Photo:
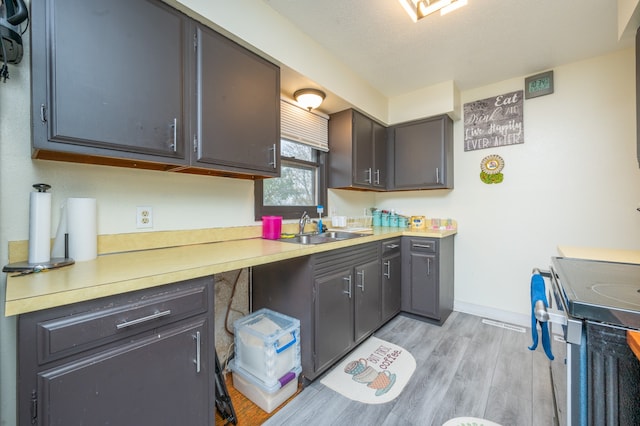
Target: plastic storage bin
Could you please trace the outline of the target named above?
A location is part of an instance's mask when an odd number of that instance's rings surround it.
[[[300,369],[300,320],[263,308],[234,322],[234,329],[235,357],[233,361],[234,370],[254,376],[264,384],[265,388],[270,389],[279,384],[279,379],[294,370]]]
[[[284,376],[288,381],[282,385],[279,381],[274,387],[266,387],[262,382],[257,380],[254,376],[235,370],[232,364],[230,364],[233,378],[233,386],[240,392],[266,412],[271,413],[274,409],[278,407],[296,392],[298,385],[298,376],[301,371],[300,367]]]

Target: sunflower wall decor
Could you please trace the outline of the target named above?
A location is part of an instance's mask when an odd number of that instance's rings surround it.
[[[487,184],[494,184],[501,183],[504,177],[502,173],[501,173],[504,167],[504,160],[498,155],[490,155],[483,158],[480,165],[481,169],[480,177],[481,181]]]

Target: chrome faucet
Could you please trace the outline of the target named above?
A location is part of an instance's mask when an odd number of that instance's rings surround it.
[[[299,221],[299,234],[303,234],[304,232],[305,225],[311,222],[311,218],[309,216],[306,211],[302,214],[302,215]]]

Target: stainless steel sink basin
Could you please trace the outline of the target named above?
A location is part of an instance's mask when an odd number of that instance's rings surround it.
[[[337,231],[330,231],[320,234],[301,234],[291,238],[283,238],[279,241],[307,245],[320,244],[344,240],[362,237],[368,234],[362,234]]]
[[[319,235],[328,238],[338,240],[357,238],[364,236],[368,235],[367,234],[363,234],[350,232],[336,231],[329,231]]]

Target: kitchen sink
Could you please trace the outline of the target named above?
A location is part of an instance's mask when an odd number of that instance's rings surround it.
[[[339,231],[330,231],[320,234],[300,234],[290,238],[283,238],[279,241],[285,242],[309,245],[326,243],[362,237],[368,234],[363,234]]]

